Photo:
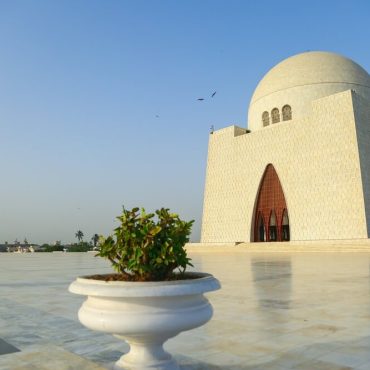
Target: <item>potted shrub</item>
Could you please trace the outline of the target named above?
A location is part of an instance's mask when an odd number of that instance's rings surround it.
[[[183,246],[188,242],[193,221],[187,222],[163,208],[153,213],[146,213],[144,209],[133,208],[132,210],[123,209],[122,215],[116,218],[121,222],[112,235],[106,238],[101,238],[97,255],[109,259],[116,273],[79,277],[68,287],[71,292],[88,296],[79,311],[79,321],[90,329],[111,333],[125,340],[130,346],[130,351],[116,362],[114,369],[151,369],[174,370],[179,368],[175,360],[162,347],[166,340],[184,331],[200,326],[210,320],[213,312],[210,303],[202,294],[221,288],[218,280],[209,274],[186,271],[187,266],[192,265]]]

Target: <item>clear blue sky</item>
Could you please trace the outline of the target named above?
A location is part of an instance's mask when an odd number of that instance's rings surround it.
[[[0,159],[2,175],[0,185],[0,242],[27,239],[31,242],[74,241],[74,233],[80,228],[89,240],[94,233],[107,234],[116,226],[115,219],[122,207],[143,206],[149,210],[165,206],[179,213],[183,219],[196,219],[192,239],[199,241],[209,129],[212,124],[217,129],[234,123],[245,128],[249,100],[258,82],[269,69],[286,57],[308,50],[324,50],[336,52],[350,57],[370,72],[370,3],[366,1],[216,1],[158,1],[68,0],[60,1],[0,0]],[[217,95],[211,100],[209,95],[215,91]],[[204,102],[196,101],[200,97],[207,98]]]

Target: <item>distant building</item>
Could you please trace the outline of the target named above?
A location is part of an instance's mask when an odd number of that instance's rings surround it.
[[[40,246],[36,244],[12,243],[14,244],[0,244],[0,252],[23,253],[34,252],[40,249]]]
[[[270,70],[257,86],[250,103],[248,117],[248,129],[232,126],[215,131],[209,137],[208,156],[201,239],[202,243],[231,242],[252,242],[298,240],[350,239],[369,238],[370,230],[370,76],[364,69],[351,60],[339,55],[327,52],[307,52],[286,59]]]

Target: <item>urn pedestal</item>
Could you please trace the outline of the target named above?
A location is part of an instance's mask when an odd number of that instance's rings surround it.
[[[203,273],[187,273],[197,278],[181,280],[158,282],[133,282],[93,280],[86,277],[77,278],[69,287],[70,292],[87,296],[87,300],[83,304],[79,311],[78,316],[81,323],[90,329],[110,333],[121,339],[125,340],[130,346],[130,351],[117,361],[114,369],[119,370],[125,369],[140,370],[178,370],[179,368],[172,356],[163,349],[164,342],[182,332],[202,325],[209,321],[213,313],[212,306],[203,294],[220,288],[220,283],[211,275]]]

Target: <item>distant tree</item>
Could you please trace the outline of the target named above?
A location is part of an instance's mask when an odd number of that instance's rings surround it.
[[[41,252],[48,252],[63,251],[63,249],[64,247],[60,245],[59,246],[55,245],[43,244],[39,250],[36,251]]]
[[[90,246],[88,242],[81,242],[81,243],[70,246],[68,251],[71,252],[86,252],[90,250],[91,250],[91,244]]]
[[[94,234],[92,238],[91,239],[93,243],[94,248],[95,248],[99,240],[99,236],[98,234]]]
[[[5,241],[5,245],[8,245],[8,241]]]
[[[75,236],[78,240],[80,242],[80,244],[83,239],[84,235],[82,231],[80,230],[78,230],[75,234]]]

